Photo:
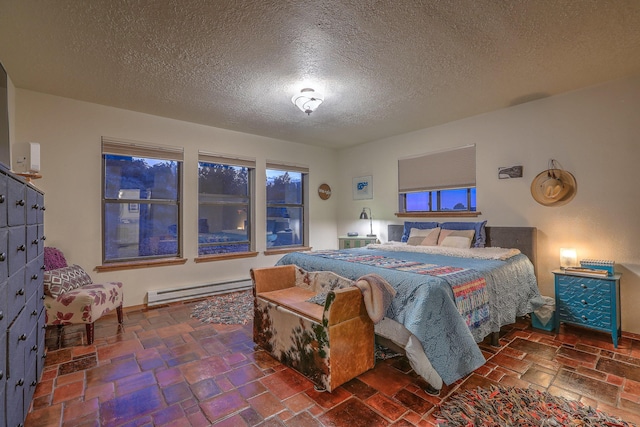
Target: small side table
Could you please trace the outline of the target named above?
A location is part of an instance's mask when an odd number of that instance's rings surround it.
[[[621,335],[620,274],[600,277],[570,273],[556,269],[553,273],[555,277],[556,321],[555,328],[557,332],[561,322],[577,325],[611,333],[614,347],[618,347],[618,340]]]
[[[365,247],[369,244],[376,243],[377,241],[377,237],[355,236],[338,236],[339,244],[339,249],[345,249]]]

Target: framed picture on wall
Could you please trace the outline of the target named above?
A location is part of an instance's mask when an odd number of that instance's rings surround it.
[[[372,176],[353,177],[353,200],[373,199],[373,191]]]

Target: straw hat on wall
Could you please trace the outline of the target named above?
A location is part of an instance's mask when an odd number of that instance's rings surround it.
[[[534,199],[539,203],[545,206],[561,206],[567,203],[573,199],[577,191],[577,184],[575,178],[571,173],[560,168],[556,160],[551,159],[549,163],[549,168],[536,176],[532,182],[531,187],[531,192]]]

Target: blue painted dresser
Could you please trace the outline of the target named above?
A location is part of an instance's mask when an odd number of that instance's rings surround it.
[[[596,277],[574,274],[568,274],[561,270],[557,270],[552,272],[555,276],[556,321],[555,328],[557,332],[561,322],[577,325],[611,333],[614,347],[618,347],[618,340],[621,334],[620,280],[621,274],[603,277]]]

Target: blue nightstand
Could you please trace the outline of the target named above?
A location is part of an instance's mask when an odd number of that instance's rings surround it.
[[[618,347],[618,340],[621,335],[620,274],[600,277],[570,273],[561,270],[552,271],[555,277],[556,321],[555,328],[557,332],[561,322],[577,325],[611,333],[614,347]]]

